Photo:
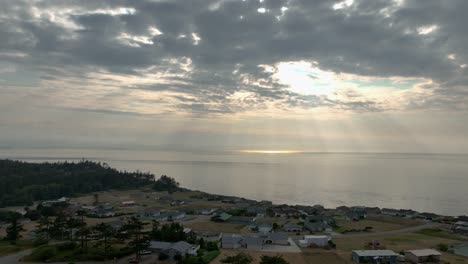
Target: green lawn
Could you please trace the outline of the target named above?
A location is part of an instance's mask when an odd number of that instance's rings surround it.
[[[3,256],[18,252],[23,250],[26,249],[33,247],[33,243],[31,241],[27,241],[22,240],[18,241],[17,241],[16,245],[9,244],[11,243],[7,241],[0,241],[0,256]]]
[[[220,251],[218,250],[215,250],[211,251],[206,251],[203,253],[203,257],[202,257],[205,262],[205,263],[209,263],[215,259],[220,253]]]

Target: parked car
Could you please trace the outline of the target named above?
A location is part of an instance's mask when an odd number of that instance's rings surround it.
[[[148,250],[142,250],[141,252],[140,250],[140,255],[148,255],[152,254],[152,252]]]

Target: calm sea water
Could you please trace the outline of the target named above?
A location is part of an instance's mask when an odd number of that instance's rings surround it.
[[[261,200],[270,200],[276,203],[301,204],[308,205],[321,204],[328,207],[359,205],[395,208],[404,208],[450,215],[468,214],[468,155],[384,154],[326,153],[275,154],[261,154],[230,152],[160,152],[109,150],[105,151],[87,150],[6,150],[0,150],[0,156],[31,161],[76,160],[83,158],[101,161],[119,169],[149,171],[157,175],[165,174],[176,178],[183,187],[219,194],[232,195]]]

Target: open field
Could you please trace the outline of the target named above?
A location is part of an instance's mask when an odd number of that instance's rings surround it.
[[[22,240],[18,241],[17,241],[16,245],[13,245],[11,244],[7,241],[0,241],[0,256],[3,256],[18,252],[33,247],[33,243],[31,241],[27,241]]]
[[[187,227],[191,228],[196,231],[211,231],[215,232],[232,233],[239,233],[246,227],[243,225],[228,223],[219,223],[208,221],[204,222],[192,222],[186,225]]]
[[[351,263],[350,259],[343,259],[342,257],[331,251],[330,252],[322,251],[316,251],[318,252],[294,253],[283,253],[281,254],[289,263],[294,264],[310,264],[314,263],[321,264],[344,264]],[[221,253],[211,264],[222,264],[221,260],[230,255],[234,255],[240,252],[243,252],[250,255],[254,259],[253,264],[258,264],[262,255],[274,256],[279,254],[271,252],[242,251],[228,250],[222,250]]]
[[[337,231],[339,232],[341,231],[353,229],[362,230],[367,227],[371,227],[373,228],[368,231],[371,232],[379,232],[402,229],[408,226],[400,224],[394,223],[384,222],[366,219],[358,221],[351,221],[342,219],[338,219],[340,220],[337,220],[337,224],[339,227]]]

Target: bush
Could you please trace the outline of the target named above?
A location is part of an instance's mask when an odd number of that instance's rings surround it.
[[[78,245],[74,242],[67,242],[65,243],[57,244],[56,246],[57,250],[62,251],[68,250],[72,250],[76,248],[77,246]]]
[[[241,264],[247,264],[251,263],[253,259],[252,258],[251,256],[244,253],[238,253],[238,254],[233,256],[229,256],[221,260],[222,263]]]
[[[449,247],[448,246],[448,245],[442,243],[437,245],[437,249],[444,252],[447,252]]]
[[[44,247],[40,247],[34,250],[31,255],[30,255],[25,259],[28,261],[46,261],[50,259],[56,255],[57,253],[56,248],[52,246],[42,246]]]
[[[162,261],[163,261],[169,258],[169,256],[165,253],[160,253],[158,257],[159,260]]]

